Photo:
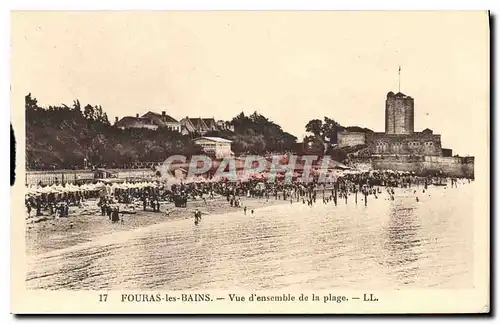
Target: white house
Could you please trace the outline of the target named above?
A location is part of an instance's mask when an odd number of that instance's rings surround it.
[[[232,155],[231,146],[232,141],[230,140],[218,137],[201,137],[194,140],[194,142],[202,147],[204,151],[207,155],[215,156],[217,158],[223,158]]]

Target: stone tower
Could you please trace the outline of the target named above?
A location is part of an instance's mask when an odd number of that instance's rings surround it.
[[[385,116],[385,134],[412,134],[414,131],[414,102],[413,97],[407,96],[400,92],[396,94],[391,92],[387,93]]]

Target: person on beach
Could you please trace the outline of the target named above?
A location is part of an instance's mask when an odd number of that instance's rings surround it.
[[[28,215],[30,218],[31,210],[32,210],[31,205],[27,202],[26,201],[26,206]]]
[[[244,215],[246,215],[247,209],[246,205],[244,208]]]
[[[243,207],[240,197],[260,198],[269,201],[274,194],[276,200],[280,200],[282,194],[285,202],[288,198],[292,206],[295,199],[305,205],[307,199],[308,206],[316,205],[317,194],[322,194],[323,204],[333,201],[336,207],[339,200],[345,199],[347,204],[349,195],[354,203],[359,203],[357,195],[361,194],[363,190],[377,199],[379,193],[382,199],[395,200],[395,188],[398,187],[411,195],[412,190],[416,199],[418,185],[422,186],[424,194],[431,194],[426,188],[435,182],[442,183],[445,177],[441,175],[430,177],[421,177],[403,172],[370,171],[364,172],[347,173],[337,177],[330,188],[321,185],[316,178],[309,182],[296,182],[290,183],[283,181],[268,183],[260,179],[238,182],[212,181],[201,183],[187,183],[175,184],[170,186],[160,181],[151,181],[151,185],[139,188],[119,188],[107,190],[95,211],[98,216],[101,208],[101,214],[108,215],[111,221],[115,199],[120,204],[130,204],[138,206],[142,205],[144,211],[150,207],[155,211],[159,211],[159,202],[172,202],[177,207],[186,207],[187,200],[203,200],[203,204],[207,205],[211,202],[204,197],[214,197],[226,198],[230,205],[234,207]],[[68,214],[69,206],[78,206],[79,202],[98,200],[102,194],[102,190],[88,191],[83,190],[78,192],[45,193],[27,197],[27,211],[35,210],[39,216],[52,208],[57,210],[58,215],[64,216]],[[452,189],[457,187],[458,180],[450,177],[448,182]],[[465,179],[459,178],[460,184],[470,183],[474,179]],[[331,190],[331,197],[325,197],[325,190]],[[389,194],[383,196],[383,190]],[[60,203],[66,203],[63,208]],[[248,211],[248,206],[244,212]]]
[[[106,204],[106,213],[110,220],[111,220],[112,216],[111,218],[112,214],[112,209],[110,205]]]
[[[116,207],[114,208],[113,208],[112,212],[111,221],[114,223],[118,222],[119,220],[118,208]]]
[[[194,213],[195,225],[197,225],[201,220],[201,210],[200,212],[197,208]]]
[[[41,212],[41,202],[37,197],[36,204],[36,216],[40,216],[42,215]]]

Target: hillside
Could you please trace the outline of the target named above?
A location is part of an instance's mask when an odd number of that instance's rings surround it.
[[[109,124],[106,114],[99,105],[94,107],[87,105],[82,108],[78,99],[70,106],[41,108],[35,99],[30,94],[25,97],[26,119],[26,168],[31,169],[77,169],[83,167],[85,158],[92,165],[100,167],[124,167],[133,162],[164,161],[169,155],[180,154],[188,156],[201,153],[201,148],[193,143],[192,139],[196,135],[188,136],[164,129],[154,131],[143,129],[128,129],[122,130]],[[261,115],[255,114],[248,117],[242,113],[234,118],[231,122],[235,127],[235,132],[228,131],[211,133],[206,135],[225,137],[234,141],[232,149],[237,154],[245,153],[260,154],[270,151],[283,151],[291,149],[296,140],[294,136],[283,131],[280,127]]]

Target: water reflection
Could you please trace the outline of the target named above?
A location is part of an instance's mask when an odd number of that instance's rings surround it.
[[[415,202],[408,197],[399,197],[399,199],[391,202],[389,218],[385,231],[383,247],[387,251],[386,266],[389,274],[399,282],[406,285],[413,284],[419,273],[418,261],[422,253],[418,248],[421,244],[419,217]]]
[[[472,281],[472,256],[473,238],[471,230],[472,199],[459,199],[468,193],[465,187],[438,193],[439,188],[429,189],[430,195],[422,196],[419,202],[407,192],[400,192],[394,201],[382,196],[370,201],[370,206],[356,205],[353,199],[339,206],[318,204],[311,208],[302,204],[276,206],[257,210],[252,216],[238,212],[204,217],[200,226],[194,226],[191,219],[169,222],[140,230],[113,234],[112,238],[101,237],[88,244],[83,244],[38,255],[29,262],[26,284],[29,289],[155,289],[228,289],[232,288],[253,289],[322,289],[340,287],[361,288],[441,287],[446,288],[469,287]]]

